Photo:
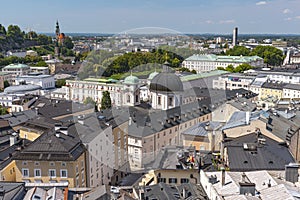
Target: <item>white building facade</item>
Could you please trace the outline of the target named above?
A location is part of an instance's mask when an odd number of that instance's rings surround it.
[[[219,56],[212,54],[207,54],[203,55],[198,54],[191,56],[183,61],[182,66],[189,69],[190,70],[194,70],[198,73],[204,72],[207,71],[215,70],[219,67],[221,67],[225,68],[229,65],[233,65],[234,69],[235,68],[241,64],[247,63],[248,64],[255,67],[262,66],[263,66],[263,59],[257,56]]]
[[[28,84],[41,86],[43,90],[44,89],[48,89],[55,88],[55,83],[54,76],[50,75],[36,74],[27,74],[29,75],[19,76],[17,77],[15,82],[16,84],[17,85]]]

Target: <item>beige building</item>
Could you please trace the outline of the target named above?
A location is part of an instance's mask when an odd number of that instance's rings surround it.
[[[48,186],[52,184],[57,185],[73,187],[87,187],[86,180],[87,180],[86,173],[85,148],[76,134],[75,132],[69,131],[67,127],[62,127],[56,131],[50,131],[42,135],[15,155],[14,158],[16,165],[16,182],[25,182],[32,185],[36,184],[41,185]]]

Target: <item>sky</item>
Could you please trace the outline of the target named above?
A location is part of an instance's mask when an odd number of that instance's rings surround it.
[[[239,27],[239,33],[249,34],[253,33],[262,34],[268,33],[300,34],[300,0],[191,0],[89,0],[10,0],[1,2],[0,23],[7,27],[10,24],[16,24],[26,31],[33,30],[40,33],[47,33],[54,32],[56,19],[60,22],[61,32],[70,33],[116,33],[125,32],[136,28],[151,27],[158,27],[170,29],[182,33],[202,33],[231,34],[234,27]]]

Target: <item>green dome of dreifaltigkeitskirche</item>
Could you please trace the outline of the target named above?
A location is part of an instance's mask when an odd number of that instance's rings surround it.
[[[124,80],[124,84],[138,84],[139,83],[139,79],[135,76],[129,75],[131,76],[126,77]]]

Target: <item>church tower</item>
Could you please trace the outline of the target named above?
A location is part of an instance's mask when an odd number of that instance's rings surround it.
[[[56,36],[57,41],[58,39],[60,34],[60,30],[58,20],[56,23],[56,32],[55,30]]]
[[[55,51],[54,49],[55,53],[54,51],[56,57],[58,57],[60,55],[59,48],[59,43],[58,45],[59,41],[60,31],[58,20],[56,23],[56,31],[55,29],[56,38]]]

